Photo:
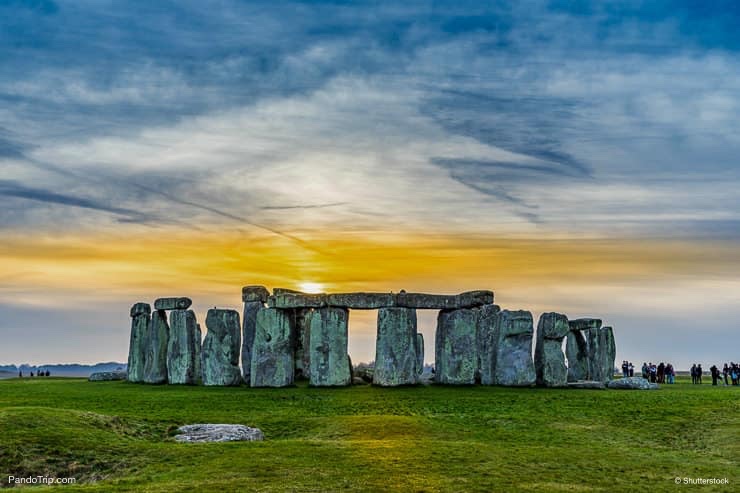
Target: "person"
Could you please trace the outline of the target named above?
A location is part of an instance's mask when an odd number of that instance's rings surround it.
[[[717,385],[717,382],[719,378],[719,371],[716,365],[712,365],[710,368],[710,372],[712,380],[712,385],[715,386]]]
[[[19,371],[19,378],[23,378],[23,374],[22,371],[23,370]]]
[[[668,363],[665,368],[665,372],[666,378],[668,384],[673,384],[674,382],[674,370],[672,364]]]
[[[30,377],[34,377],[34,374],[32,370],[30,373]]]
[[[703,370],[701,364],[698,364],[696,374],[697,372],[697,384],[702,384],[702,380]]]
[[[725,363],[722,372],[724,382],[724,386],[728,386],[728,379],[730,371],[729,367],[727,363]]]
[[[48,377],[50,376],[50,371],[47,369],[45,373],[45,376]]]
[[[730,374],[732,382],[732,385],[738,385],[738,381],[740,377],[738,373],[738,369],[740,365],[737,365],[733,362],[731,362],[731,367]]]
[[[632,362],[629,362],[628,365],[628,371],[629,377],[633,377],[634,375],[634,366]]]
[[[697,383],[696,370],[696,364],[692,365],[692,366],[690,371],[692,380],[692,384],[696,384]]]
[[[649,366],[650,368],[650,382],[652,383],[656,383],[657,377],[657,369],[656,365],[651,362]]]
[[[623,378],[627,378],[629,374],[629,366],[626,360],[623,360],[622,367]]]
[[[658,365],[657,370],[657,383],[663,384],[665,380],[665,364],[662,362]]]
[[[644,362],[641,369],[642,373],[642,377],[645,379],[648,379],[648,366],[646,362]]]

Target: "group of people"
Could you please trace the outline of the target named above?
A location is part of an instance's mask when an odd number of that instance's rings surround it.
[[[40,370],[38,370],[36,376],[41,377],[47,376],[46,377],[50,376],[50,371],[47,369],[46,371]],[[23,378],[23,374],[22,370],[20,371],[19,372],[19,378]],[[34,377],[34,372],[30,370],[30,377]]]
[[[675,383],[675,378],[676,372],[672,364],[662,362],[656,365],[651,362],[649,363],[644,362],[642,366],[642,377],[649,380],[652,383],[658,383],[662,384],[666,383],[671,384]]]
[[[721,370],[714,364],[710,369],[712,380],[712,385],[718,385],[718,382],[724,381],[724,385],[726,386],[730,385],[730,380],[732,385],[740,385],[740,365],[733,362],[725,363],[723,368]],[[693,365],[698,368],[699,372],[701,371],[701,365]],[[692,376],[694,372],[694,368],[692,366]],[[699,377],[699,383],[701,383],[701,378]]]
[[[621,369],[622,369],[623,378],[632,377],[634,376],[634,365],[630,362],[626,360],[625,359],[622,363]]]

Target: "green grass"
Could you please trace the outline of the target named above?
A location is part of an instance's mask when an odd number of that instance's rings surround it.
[[[0,380],[0,485],[7,485],[7,476],[45,475],[77,478],[77,485],[54,486],[65,491],[482,491],[738,491],[740,483],[740,388],[681,383],[654,391],[606,391],[437,386],[390,389],[361,386],[339,389],[290,388],[286,389],[219,388],[135,385],[122,382],[88,382],[83,379]],[[175,426],[196,422],[241,423],[262,428],[267,441],[218,444],[180,444],[171,439]],[[730,486],[675,486],[675,477],[728,477]],[[53,487],[34,485],[34,491]]]

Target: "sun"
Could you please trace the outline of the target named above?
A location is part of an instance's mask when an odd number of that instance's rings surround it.
[[[303,282],[299,283],[299,287],[302,292],[315,294],[323,292],[324,286],[321,284],[313,282]]]

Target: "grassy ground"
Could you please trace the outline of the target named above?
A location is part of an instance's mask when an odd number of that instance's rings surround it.
[[[45,475],[77,478],[77,485],[56,486],[66,491],[492,491],[737,491],[740,486],[740,387],[693,386],[684,382],[655,391],[607,391],[542,389],[425,387],[385,389],[362,386],[340,389],[291,388],[287,389],[218,388],[134,385],[123,382],[90,383],[83,379],[46,379],[0,380],[0,485],[7,485],[7,476]],[[241,423],[262,428],[267,440],[259,443],[177,444],[170,438],[176,425],[200,422]],[[675,486],[675,477],[729,478],[729,486]]]

